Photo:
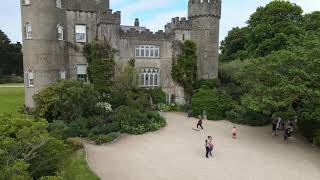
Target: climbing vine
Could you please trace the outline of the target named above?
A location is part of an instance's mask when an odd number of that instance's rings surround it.
[[[88,73],[90,82],[94,85],[94,87],[97,91],[101,93],[105,93],[110,92],[111,87],[113,84],[115,69],[114,51],[108,42],[102,41],[94,41],[94,42],[86,44],[83,49],[84,56],[85,56],[89,64],[88,69]]]
[[[179,42],[178,45],[180,50],[180,54],[176,57],[174,57],[173,62],[172,71],[171,73],[174,81],[175,81],[181,86],[184,88],[184,92],[188,100],[191,97],[193,88],[193,84],[197,79],[197,57],[196,53],[197,49],[196,45],[197,44],[192,41],[188,40],[184,42]]]

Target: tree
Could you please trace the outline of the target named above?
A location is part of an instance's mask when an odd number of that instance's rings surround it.
[[[62,120],[68,123],[74,120],[79,117],[85,116],[86,117],[96,113],[96,105],[98,100],[96,91],[94,89],[93,85],[73,80],[63,80],[57,82],[34,96],[35,106],[35,115],[39,117],[44,118],[50,122],[54,120]]]
[[[21,76],[23,73],[23,58],[21,50],[21,45],[19,42],[15,44],[10,42],[9,38],[8,38],[4,32],[0,30],[0,76],[7,75],[11,75],[13,74]]]
[[[91,83],[93,84],[95,89],[102,94],[110,92],[110,89],[113,84],[113,81],[115,70],[114,51],[111,46],[107,42],[103,41],[94,41],[96,42],[89,43],[84,46],[83,51],[84,55],[86,58],[89,64],[88,69],[89,78]]]
[[[28,116],[20,115],[13,116],[13,115],[6,114],[4,115],[0,115],[0,179],[25,179],[38,178],[42,175],[53,175],[55,171],[67,156],[68,153],[66,145],[62,141],[49,136],[49,134],[46,129],[47,127],[47,122],[42,119],[34,119]]]
[[[220,58],[221,62],[236,60],[242,60],[255,57],[264,57],[275,51],[290,48],[290,42],[304,36],[305,31],[301,23],[303,19],[303,11],[300,6],[286,1],[276,0],[271,2],[264,7],[260,7],[252,14],[247,22],[247,26],[240,28],[234,28],[229,32],[227,37],[221,42],[221,53]],[[311,23],[311,19],[316,20],[317,15],[315,14],[310,18],[306,18],[305,21],[306,26],[313,26],[317,23]]]
[[[320,11],[315,11],[315,12],[308,14],[304,15],[302,22],[303,27],[306,31],[310,31],[315,32],[320,31]]]
[[[236,27],[229,31],[227,37],[222,41],[221,42],[220,50],[221,50],[220,60],[221,62],[225,62],[238,59],[242,60],[246,58],[247,58],[248,55],[246,51],[247,37],[247,29],[246,27],[242,28]]]
[[[173,59],[173,64],[171,73],[173,78],[179,85],[183,87],[187,98],[191,98],[193,88],[193,84],[197,79],[197,56],[196,54],[197,48],[196,44],[192,41],[188,40],[183,43],[180,42],[179,44],[181,52],[176,59]]]
[[[269,54],[273,51],[284,49],[288,47],[288,39],[291,37],[299,37],[303,33],[303,29],[298,26],[301,21],[303,11],[300,6],[286,1],[276,0],[271,2],[264,7],[259,7],[256,12],[251,15],[248,21],[248,32],[249,30],[248,39],[248,50],[252,53],[254,57],[261,57],[265,56]]]
[[[308,33],[305,37],[300,39],[300,43],[293,46],[287,50],[283,50],[275,52],[265,57],[253,59],[244,67],[240,77],[241,83],[248,91],[241,98],[242,105],[253,111],[265,114],[270,116],[274,114],[280,115],[286,119],[292,118],[297,115],[300,119],[299,123],[305,134],[308,138],[314,136],[316,130],[320,128],[319,116],[320,98],[320,74],[319,76],[320,68],[319,64],[320,62],[320,39],[319,33]]]

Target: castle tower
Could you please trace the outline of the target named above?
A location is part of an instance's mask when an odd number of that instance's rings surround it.
[[[66,77],[66,71],[65,62],[67,58],[66,53],[65,39],[67,38],[65,33],[67,28],[66,21],[66,13],[64,9],[62,9],[65,4],[63,0],[62,2],[53,0],[33,0],[31,1],[21,0],[22,29],[23,37],[23,53],[25,77],[25,105],[28,107],[33,107],[34,103],[32,98],[34,94],[58,80],[58,79]]]
[[[197,47],[198,51],[197,55],[198,61],[198,79],[210,79],[214,78],[218,76],[218,67],[219,33],[219,26],[221,14],[221,0],[189,0],[188,9],[188,17],[192,24],[192,32],[191,39],[197,43]]]

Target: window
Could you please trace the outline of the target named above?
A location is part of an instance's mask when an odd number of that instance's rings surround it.
[[[62,26],[60,25],[58,25],[57,28],[58,36],[58,40],[64,40],[64,30]]]
[[[87,64],[78,64],[77,67],[77,80],[87,82]]]
[[[75,28],[75,36],[76,42],[85,43],[87,40],[86,29],[86,25],[76,25]]]
[[[29,71],[28,69],[26,73],[27,79],[27,87],[34,87],[34,75],[33,71],[29,69]]]
[[[32,39],[32,30],[31,23],[27,22],[25,25],[25,38],[28,39]]]
[[[60,79],[66,79],[66,73],[65,69],[61,69],[59,72],[60,76]]]
[[[145,68],[143,69],[142,69],[139,75],[140,77],[140,83],[139,83],[141,87],[155,87],[159,86],[158,78],[159,76],[159,70],[156,68]]]
[[[160,50],[159,46],[147,45],[137,45],[135,49],[135,55],[136,57],[153,58],[159,58],[160,56]]]
[[[30,0],[22,0],[22,4],[25,5],[30,5]]]
[[[58,8],[62,8],[62,4],[61,1],[63,0],[56,0],[56,7]]]

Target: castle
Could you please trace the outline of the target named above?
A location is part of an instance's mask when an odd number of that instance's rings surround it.
[[[217,77],[218,69],[219,25],[221,13],[221,0],[189,0],[188,5],[188,18],[183,18],[175,17],[165,27],[165,31],[151,32],[147,28],[139,26],[139,21],[137,18],[132,26],[121,25],[121,11],[112,12],[109,6],[109,0],[21,0],[21,5],[24,61],[25,81],[25,105],[28,107],[34,107],[32,96],[39,91],[60,79],[76,79],[84,81],[88,81],[87,70],[88,65],[82,51],[83,45],[97,39],[100,40],[107,40],[117,51],[115,55],[116,63],[126,62],[133,58],[135,59],[135,65],[139,74],[139,86],[147,88],[161,87],[167,95],[167,101],[181,104],[185,104],[183,89],[172,80],[171,73],[172,60],[175,54],[174,42],[188,40],[195,41],[197,45],[198,79],[208,79]]]

